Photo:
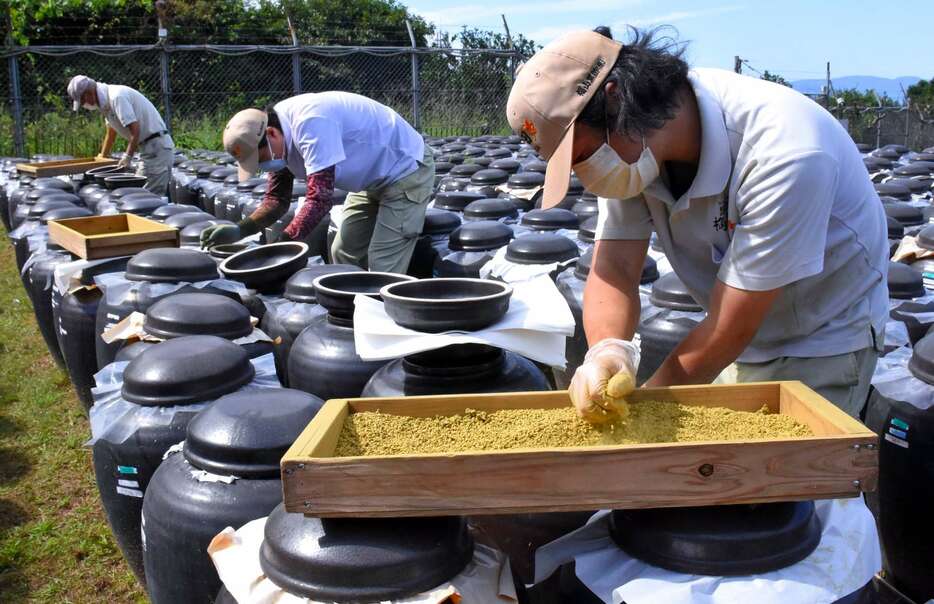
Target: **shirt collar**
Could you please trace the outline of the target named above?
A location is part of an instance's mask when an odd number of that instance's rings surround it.
[[[98,101],[99,107],[102,112],[110,113],[109,98],[109,89],[107,85],[103,83],[97,83],[97,89]]]
[[[292,130],[291,125],[285,112],[280,109],[278,105],[274,107],[283,133],[284,145],[284,157],[288,162],[289,150],[292,144]]]
[[[688,191],[675,201],[659,178],[649,188],[649,193],[671,205],[672,213],[687,209],[692,199],[719,195],[726,187],[732,171],[732,160],[731,149],[722,108],[713,94],[705,85],[698,72],[692,70],[687,76],[696,96],[701,124],[701,148],[697,173]]]

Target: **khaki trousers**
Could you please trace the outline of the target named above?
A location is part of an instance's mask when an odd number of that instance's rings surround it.
[[[417,239],[421,232],[427,207],[434,189],[434,163],[432,151],[426,144],[424,157],[414,172],[396,182],[379,189],[348,194],[343,205],[343,220],[331,248],[333,263],[352,264],[371,271],[406,273]]]
[[[174,160],[174,148],[165,148],[160,145],[152,145],[153,149],[140,150],[140,163],[136,174],[148,178],[144,188],[158,196],[166,196]],[[155,139],[156,144],[161,139]]]

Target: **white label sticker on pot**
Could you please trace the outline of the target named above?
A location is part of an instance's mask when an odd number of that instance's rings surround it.
[[[902,439],[896,437],[889,434],[884,435],[885,440],[894,444],[900,447],[909,448],[909,443]]]
[[[118,486],[116,490],[118,494],[132,497],[143,498],[143,493],[141,490],[135,489],[126,488]]]
[[[118,479],[118,485],[122,487],[139,488],[139,484],[138,481],[132,480],[128,480]]]
[[[138,469],[133,466],[128,466],[118,465],[117,468],[118,473],[123,474],[138,474]]]
[[[111,313],[107,313],[106,317],[111,320],[116,321],[118,321],[122,318],[118,315],[116,315]]]

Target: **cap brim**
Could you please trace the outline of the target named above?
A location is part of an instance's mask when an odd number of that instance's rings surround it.
[[[572,169],[574,128],[573,122],[547,162],[541,208],[546,209],[553,207],[563,200],[568,191]]]
[[[238,162],[238,175],[241,182],[253,177],[258,170],[258,150],[255,150],[251,153],[243,153],[242,156]]]

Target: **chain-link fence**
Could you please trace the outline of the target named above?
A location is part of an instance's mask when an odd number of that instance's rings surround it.
[[[873,108],[836,106],[830,108],[831,113],[845,124],[855,141],[878,147],[889,144],[903,144],[914,150],[921,150],[934,147],[934,113],[907,106]]]
[[[4,60],[0,80],[0,155],[66,154],[84,156],[96,154],[105,129],[98,115],[86,112],[72,113],[65,89],[70,78],[82,73],[102,82],[132,86],[148,97],[166,118],[179,147],[218,148],[223,126],[232,114],[245,107],[266,105],[298,93],[336,90],[356,92],[390,106],[421,131],[432,135],[505,133],[509,129],[505,117],[505,104],[520,55],[509,49],[472,50],[444,48],[240,46],[149,46],[39,47],[5,49],[0,55]]]

